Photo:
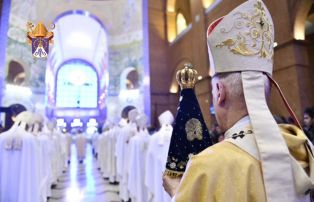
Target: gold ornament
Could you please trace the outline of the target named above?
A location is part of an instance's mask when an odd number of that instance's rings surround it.
[[[184,68],[178,71],[176,75],[177,82],[178,82],[181,88],[181,89],[194,88],[196,80],[197,71],[193,69],[193,67],[190,63],[186,63],[185,65],[184,63]]]

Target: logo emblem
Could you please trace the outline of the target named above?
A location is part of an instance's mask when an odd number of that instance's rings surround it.
[[[49,50],[49,44],[53,44],[53,40],[54,34],[52,31],[48,31],[44,24],[40,22],[36,25],[35,29],[34,30],[34,25],[30,22],[28,22],[27,25],[27,31],[28,29],[27,36],[29,44],[32,46],[32,55],[37,58],[45,58],[48,56]],[[55,28],[54,24],[51,25],[51,30]]]

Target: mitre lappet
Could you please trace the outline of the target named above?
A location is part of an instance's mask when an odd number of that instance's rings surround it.
[[[179,177],[183,174],[185,170],[190,157],[200,152],[206,148],[212,145],[212,141],[210,137],[209,133],[204,120],[202,114],[197,98],[195,94],[194,89],[197,73],[197,71],[193,69],[191,64],[184,64],[184,68],[178,71],[176,76],[181,88],[180,100],[178,109],[174,124],[169,148],[165,174],[170,177]]]

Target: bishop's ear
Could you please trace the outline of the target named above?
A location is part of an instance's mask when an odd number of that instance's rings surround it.
[[[226,97],[226,90],[222,82],[220,81],[219,81],[216,83],[216,87],[215,85],[217,92],[217,104],[221,106],[224,105]]]

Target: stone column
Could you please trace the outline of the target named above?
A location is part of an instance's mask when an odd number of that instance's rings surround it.
[[[0,60],[0,105],[1,107],[4,90],[5,80],[5,74],[6,56],[7,38],[8,38],[7,35],[9,24],[9,18],[10,10],[11,0],[6,0],[2,1],[2,7],[0,7],[1,11],[0,16]]]
[[[312,89],[313,91],[311,80],[311,67],[309,63],[309,59],[307,51],[308,46],[305,41],[300,41],[292,39],[292,40],[282,44],[275,48],[274,69],[273,76],[280,86],[292,109],[296,114],[300,121],[302,119],[303,111],[305,107],[313,105],[313,100]],[[270,107],[273,113],[286,116],[290,116],[279,95],[276,91],[272,90],[271,97]]]

